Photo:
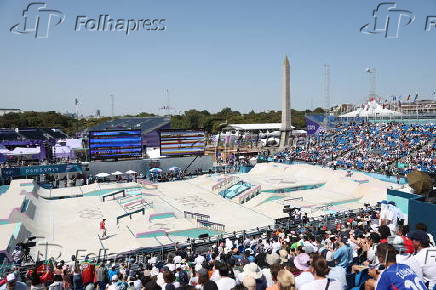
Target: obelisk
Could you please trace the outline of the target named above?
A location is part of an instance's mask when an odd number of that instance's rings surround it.
[[[286,55],[282,68],[283,68],[282,85],[282,115],[281,130],[280,147],[283,148],[289,145],[289,140],[291,133],[291,122],[290,99],[290,64],[287,56]]]

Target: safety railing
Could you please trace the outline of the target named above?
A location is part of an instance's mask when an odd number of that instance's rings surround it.
[[[138,213],[142,212],[142,215],[145,215],[145,208],[141,208],[141,209],[131,212],[121,215],[116,218],[117,224],[119,223],[119,220],[124,219],[122,218],[129,217],[131,219],[132,219],[132,215]]]

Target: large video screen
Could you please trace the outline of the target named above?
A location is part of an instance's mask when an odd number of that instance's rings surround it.
[[[124,158],[142,158],[142,139],[141,130],[107,130],[105,131],[93,131],[89,132],[89,151],[91,160],[117,159]]]
[[[203,155],[205,150],[205,136],[204,131],[200,130],[160,130],[160,148],[161,156],[172,156],[195,155]]]

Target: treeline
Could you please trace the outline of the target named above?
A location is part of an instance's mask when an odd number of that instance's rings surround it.
[[[238,111],[234,111],[230,108],[223,108],[220,112],[213,114],[207,111],[189,110],[180,115],[171,116],[171,125],[173,128],[188,129],[203,128],[209,133],[215,133],[227,124],[244,123],[277,123],[281,122],[281,111],[269,111],[256,113],[254,111],[244,114]],[[72,116],[65,115],[54,111],[42,112],[35,112],[29,111],[18,113],[10,113],[0,116],[0,128],[35,128],[39,127],[44,128],[58,128],[71,135],[111,119],[111,117],[91,118],[82,118],[78,120]],[[304,116],[307,113],[323,113],[322,108],[316,108],[313,112],[309,110],[303,111],[292,110],[292,125],[299,129],[306,127]],[[118,116],[114,118],[129,117],[152,117],[157,115],[144,112],[135,115]]]
[[[185,129],[190,128],[203,128],[208,132],[215,133],[226,124],[257,123],[281,123],[281,111],[270,111],[255,113],[257,112],[252,111],[246,114],[243,114],[238,111],[234,111],[230,108],[225,108],[216,114],[212,114],[207,111],[190,110],[185,112],[183,115],[176,115],[171,118],[171,124],[173,128],[181,128]],[[292,125],[298,129],[301,129],[306,127],[304,116],[307,113],[321,113],[325,112],[320,108],[318,108],[313,111],[308,110],[302,111],[291,110],[292,118]]]

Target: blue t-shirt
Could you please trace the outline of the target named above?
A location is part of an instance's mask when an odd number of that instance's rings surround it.
[[[408,290],[413,289],[422,290],[426,290],[427,288],[422,280],[418,278],[414,271],[407,265],[403,264],[393,264],[386,269],[382,274],[377,284],[376,290]]]
[[[110,282],[112,280],[112,276],[116,275],[120,275],[119,274],[118,270],[114,270],[110,269],[107,273],[108,273],[108,278]]]
[[[350,259],[352,260],[352,251],[351,247],[347,246],[348,245],[343,245],[334,252],[333,257],[334,260],[337,261],[337,265],[338,265],[344,268],[347,268],[350,262]],[[350,257],[350,253],[351,253],[351,257]]]

